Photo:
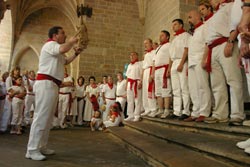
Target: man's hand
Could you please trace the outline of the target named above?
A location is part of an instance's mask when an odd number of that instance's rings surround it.
[[[240,52],[240,56],[246,58],[250,58],[250,52],[249,48],[250,36],[249,32],[247,33],[240,34],[242,35],[240,36],[241,38]]]
[[[231,57],[232,55],[232,53],[234,45],[235,44],[231,43],[227,42],[227,43],[224,49],[224,56],[227,57]]]
[[[82,48],[78,47],[74,47],[75,54],[76,56],[80,54],[83,50]]]
[[[76,44],[78,42],[78,38],[74,37],[71,37],[68,42],[72,44]]]
[[[180,72],[182,72],[183,68],[183,64],[179,64],[178,68],[177,66],[177,71]]]

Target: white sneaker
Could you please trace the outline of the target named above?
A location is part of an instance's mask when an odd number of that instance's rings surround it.
[[[132,117],[127,117],[127,118],[123,120],[125,121],[133,121],[135,119]]]
[[[236,145],[237,147],[242,149],[246,149],[246,148],[250,147],[250,143],[250,138],[245,141],[238,142]],[[250,148],[249,148],[249,152],[250,150]]]
[[[50,149],[42,149],[40,150],[43,155],[54,155],[55,153],[55,151]]]
[[[150,114],[152,112],[150,111],[145,111],[145,112],[140,115],[142,116],[146,116]]]
[[[34,160],[39,161],[45,160],[46,158],[46,156],[42,155],[39,151],[35,151],[31,153],[28,151],[27,150],[25,157],[25,158]]]
[[[163,114],[161,116],[162,119],[167,118],[165,117],[169,116],[170,113],[169,110],[165,109]]]
[[[152,113],[147,116],[154,117],[155,117],[159,115],[163,114],[163,110],[161,109],[157,110],[159,111],[150,112]]]
[[[140,117],[135,117],[133,120],[133,122],[137,122],[140,121]]]

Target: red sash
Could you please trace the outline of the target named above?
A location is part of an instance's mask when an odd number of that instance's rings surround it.
[[[217,46],[222,44],[228,40],[228,38],[226,37],[223,37],[219,38],[215,40],[209,45],[208,46],[209,50],[208,51],[207,66],[206,69],[209,74],[212,70],[211,64],[212,54],[212,49]]]
[[[129,78],[128,77],[128,81],[130,84],[130,90],[132,90],[132,86],[134,85],[134,90],[135,98],[137,98],[137,84],[138,86],[137,81],[140,79],[134,79],[136,80]]]
[[[59,80],[54,78],[54,77],[44,74],[37,74],[37,76],[36,80],[50,80],[54,82],[58,87],[60,86],[62,82]]]
[[[153,79],[152,78],[152,83],[151,81],[148,85],[148,98],[152,98],[151,99],[153,98],[153,93],[155,89],[155,83]],[[150,72],[149,77],[151,77],[152,73],[152,66],[150,66]]]
[[[95,95],[92,95],[90,98],[92,105],[94,111],[98,111],[99,110],[99,106],[97,98]]]
[[[168,65],[164,65],[155,67],[155,70],[157,70],[161,68],[165,68],[163,76],[163,87],[161,88],[167,88],[167,79],[166,75],[168,68],[169,65],[167,64]]]

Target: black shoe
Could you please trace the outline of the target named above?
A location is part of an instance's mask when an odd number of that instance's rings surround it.
[[[167,118],[172,119],[177,119],[179,117],[174,114],[171,115]]]
[[[177,119],[182,120],[187,119],[189,116],[185,114],[183,114]]]

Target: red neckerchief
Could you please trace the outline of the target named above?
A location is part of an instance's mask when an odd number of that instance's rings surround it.
[[[215,9],[217,12],[220,8],[220,5],[224,3],[230,3],[232,1],[228,0],[224,0],[224,1],[218,4]]]
[[[51,38],[49,38],[49,40],[48,38],[46,42],[54,41],[56,41]]]
[[[69,75],[68,74],[64,74],[64,78],[67,78]]]
[[[174,35],[175,36],[179,35],[185,32],[186,32],[182,27],[181,29],[177,31]]]
[[[147,50],[147,53],[151,52],[151,51],[155,49],[151,48]]]
[[[196,24],[194,28],[196,29],[202,25],[203,25],[203,22],[198,22],[200,23]]]
[[[97,88],[97,84],[91,84],[90,86],[93,88]]]
[[[139,61],[138,60],[137,58],[135,61],[132,61],[129,63],[134,64]]]
[[[169,42],[168,40],[161,42],[160,45],[163,45]]]
[[[21,86],[23,84],[19,84],[15,83],[14,86]]]
[[[208,16],[205,17],[205,21],[209,20],[214,14],[212,11]]]
[[[108,83],[108,87],[111,89],[113,89],[113,83]]]
[[[34,79],[30,78],[28,79],[34,81],[35,81],[35,77]]]

